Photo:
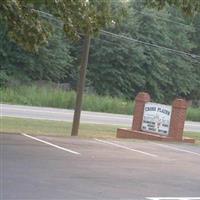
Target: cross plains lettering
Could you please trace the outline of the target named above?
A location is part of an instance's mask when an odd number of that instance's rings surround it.
[[[160,107],[145,107],[145,111],[155,111],[160,112],[164,114],[168,115],[172,114],[168,111],[169,110],[163,109]]]
[[[144,131],[156,133],[164,135],[167,135],[169,131],[170,122],[171,114],[171,106],[161,104],[151,103],[150,102],[145,104],[144,111],[143,120],[141,129]]]

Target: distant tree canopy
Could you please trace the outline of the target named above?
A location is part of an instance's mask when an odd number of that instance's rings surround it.
[[[5,25],[0,24],[0,55],[1,77],[1,84],[14,80],[28,81],[29,82],[33,80],[47,80],[57,82],[61,81],[71,76],[70,74],[73,70],[74,66],[73,65],[75,58],[71,56],[71,52],[70,51],[71,47],[69,41],[66,40],[61,29],[57,29],[56,27],[53,27],[52,36],[49,40],[48,44],[38,49],[38,53],[31,53],[26,51],[15,43],[11,41],[9,37],[6,34],[7,30]]]
[[[6,85],[11,80],[17,79],[23,82],[28,82],[34,80],[48,80],[56,82],[67,82],[76,83],[80,56],[80,51],[82,47],[82,34],[89,33],[96,36],[92,38],[89,62],[87,81],[87,88],[95,93],[102,95],[108,95],[124,97],[131,100],[140,91],[145,91],[149,92],[155,101],[164,102],[169,102],[175,97],[180,96],[189,99],[200,99],[200,59],[197,57],[192,57],[182,54],[177,54],[161,48],[155,48],[129,40],[124,39],[100,32],[102,27],[106,27],[106,31],[138,40],[186,52],[193,54],[200,55],[200,21],[199,0],[182,0],[178,1],[172,0],[131,0],[127,1],[103,0],[88,0],[90,1],[76,0],[47,1],[43,0],[6,0],[0,2],[0,59],[1,73],[0,80],[2,85]],[[117,23],[121,15],[120,13],[125,13],[124,8],[126,6],[126,14],[121,23]],[[35,10],[42,10],[43,14],[39,13]]]
[[[1,13],[0,14],[0,19],[6,22],[7,27],[9,36],[15,42],[23,47],[27,50],[32,51],[37,51],[42,44],[47,42],[51,34],[51,28],[48,23],[39,16],[38,12],[34,8],[39,6],[43,6],[47,10],[55,17],[59,19],[63,22],[63,29],[68,37],[72,39],[79,39],[81,34],[89,33],[90,34],[95,34],[101,28],[106,26],[113,20],[116,15],[116,11],[111,9],[111,1],[109,0],[63,0],[59,1],[55,0],[50,1],[42,0],[4,0],[6,1],[1,1],[0,6]]]
[[[115,18],[115,20],[119,18],[119,14],[116,13],[119,12],[119,8],[122,8],[120,14],[124,12],[121,2],[116,2],[122,7],[118,7],[118,9],[111,9],[111,0],[63,0],[59,1],[55,0],[50,1],[42,0],[6,0],[0,2],[0,19],[6,22],[8,30],[9,37],[18,44],[30,51],[37,51],[42,44],[47,43],[48,39],[51,34],[51,28],[48,23],[40,18],[38,12],[33,8],[35,7],[42,6],[49,10],[54,16],[62,20],[63,24],[63,29],[68,37],[75,39],[80,38],[80,33],[88,33],[93,34],[98,32],[100,28],[104,27],[111,23]],[[159,9],[163,9],[166,4],[174,5],[182,9],[186,13],[191,15],[200,12],[200,0],[164,0],[145,0],[150,6],[155,7]]]
[[[200,1],[198,0],[146,0],[149,5],[160,10],[164,8],[164,7],[168,5],[172,6],[176,6],[176,7],[181,9],[183,12],[184,13],[188,15],[195,15],[200,12]]]
[[[190,98],[197,98],[191,95],[191,91],[197,91],[200,83],[199,76],[200,60],[194,59],[185,55],[180,55],[173,52],[167,51],[163,48],[155,48],[137,43],[130,40],[125,40],[107,35],[101,35],[99,39],[93,41],[89,69],[89,77],[98,94],[108,94],[124,96],[131,98],[136,95],[139,91],[147,91],[152,95],[155,100],[162,102],[171,101],[174,97],[179,96]],[[145,1],[132,1],[129,1],[128,15],[120,25],[116,27],[108,29],[110,32],[114,32],[120,35],[124,35],[130,38],[137,38],[137,40],[148,42],[151,44],[156,44],[173,49],[177,49],[188,52],[195,50],[197,46],[193,39],[196,38],[200,38],[197,35],[193,38],[192,34],[199,34],[194,26],[173,23],[173,19],[175,15],[183,20],[184,18],[179,11],[174,8],[169,7],[160,12],[164,17],[160,18],[155,12],[145,7]],[[195,52],[200,55],[200,50]]]

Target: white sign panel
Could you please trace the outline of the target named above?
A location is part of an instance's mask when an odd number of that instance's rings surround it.
[[[171,115],[171,110],[172,110],[171,106],[160,104],[158,104],[149,102],[145,104],[143,118],[141,130],[144,131],[156,133],[164,135],[168,135],[169,131]]]

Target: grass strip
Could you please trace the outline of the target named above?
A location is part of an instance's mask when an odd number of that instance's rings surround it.
[[[2,117],[0,120],[1,127],[0,128],[0,132],[17,133],[25,133],[34,135],[63,136],[70,136],[71,134],[71,129],[72,123],[69,122],[59,121],[44,120],[26,119],[10,117]],[[81,124],[80,127],[79,136],[82,137],[91,137],[114,138],[116,135],[116,130],[118,126],[105,125],[89,124]]]
[[[50,107],[70,109],[74,109],[76,95],[74,91],[64,91],[58,88],[52,88],[47,86],[39,87],[33,85],[31,86],[21,86],[14,88],[0,88],[0,92],[1,102],[5,103],[14,104],[26,105],[33,106],[37,106]],[[108,96],[102,96],[91,94],[85,94],[82,109],[86,111],[105,112],[109,113],[124,114],[132,114],[134,105],[133,101],[128,101],[122,98],[116,98]]]
[[[71,132],[71,125],[73,125],[69,122],[54,121],[46,120],[24,119],[20,118],[6,117],[2,117],[0,120],[1,127],[0,128],[0,132],[5,133],[25,133],[33,135],[57,136],[66,136],[64,137],[70,136]],[[95,138],[93,137],[102,138],[115,138],[116,136],[116,131],[119,126],[109,125],[86,124],[85,124],[81,124],[80,126],[79,137],[84,137]],[[184,136],[190,137],[195,139],[197,144],[200,144],[200,133],[192,132],[184,132]]]
[[[73,109],[75,101],[76,96],[74,91],[64,91],[58,88],[53,88],[49,86],[45,86],[39,87],[35,85],[29,86],[22,86],[16,87],[0,88],[0,92],[1,102],[5,103],[14,104],[27,105],[32,106],[36,106],[53,107],[58,108]],[[86,111],[105,112],[109,113],[124,114],[132,114],[134,107],[134,102],[126,100],[122,98],[115,98],[108,96],[102,96],[91,94],[85,94],[84,97],[83,105],[82,109]],[[194,121],[200,121],[200,107],[196,108],[189,108],[187,112],[187,120]]]

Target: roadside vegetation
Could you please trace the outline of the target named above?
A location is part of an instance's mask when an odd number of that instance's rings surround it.
[[[112,1],[111,10],[114,9],[114,13],[119,13],[116,9],[123,10],[125,5],[126,14],[120,22],[114,25],[112,24],[101,29],[98,35],[93,36],[91,41],[86,80],[86,86],[91,93],[103,96],[122,97],[131,101],[140,91],[147,91],[155,102],[168,104],[176,97],[181,97],[195,101],[199,106],[200,94],[200,56],[200,39],[199,35],[200,29],[200,14],[195,12],[200,3],[194,4],[187,0],[187,4],[181,7],[182,1],[178,3],[180,7],[195,13],[193,17],[183,14],[181,10],[174,6],[172,2],[161,10],[153,9],[145,4],[146,0],[131,0],[127,1]],[[25,20],[16,20],[2,17],[11,14],[6,12],[0,12],[0,18],[9,20],[0,20],[0,64],[1,68],[0,81],[1,87],[8,87],[11,85],[15,85],[19,82],[26,85],[34,82],[43,80],[58,83],[68,83],[71,89],[75,89],[79,78],[79,67],[81,54],[83,46],[83,37],[78,41],[71,40],[68,34],[73,32],[76,27],[85,26],[82,18],[75,20],[79,25],[69,24],[70,31],[57,22],[56,13],[51,8],[57,8],[54,4],[48,6],[44,3],[50,3],[52,1],[37,1],[35,8],[43,12],[38,15],[38,19],[52,27],[44,38],[36,33],[42,29],[35,27],[30,20],[30,29],[21,30],[27,26],[21,25],[16,26],[16,23],[24,23],[28,26],[27,17],[28,10],[24,10],[26,6],[22,9],[16,10],[20,16],[25,16]],[[65,12],[69,14],[79,13],[81,1],[74,1],[72,8],[70,1],[66,1],[66,9],[75,9],[75,12]],[[38,52],[27,51],[20,42],[24,41],[30,45],[37,46]],[[59,94],[61,98],[59,104],[55,105],[57,100],[47,100],[46,104],[53,106],[63,106],[66,100]],[[92,1],[96,3],[96,8],[99,12],[111,9],[103,9],[102,1]],[[33,103],[29,98],[21,96],[19,100],[26,104]],[[41,43],[46,45],[33,44],[33,41],[39,42],[39,39],[47,39],[48,41]],[[93,105],[96,107],[105,102],[99,97],[99,101],[95,99],[98,103]],[[73,15],[70,19],[82,16],[82,12],[90,9],[82,9],[81,15]],[[1,1],[10,8],[11,1]],[[13,42],[11,35],[16,34],[17,41]],[[166,50],[167,48],[184,52],[180,53]],[[101,111],[106,110],[107,104],[101,107]],[[97,22],[101,22],[107,17],[104,13],[102,19]],[[34,88],[29,95],[33,97],[34,95]],[[97,24],[92,19],[92,27]],[[108,112],[115,112],[113,107]],[[48,27],[42,26],[46,32]],[[189,52],[192,56],[188,56],[185,52]],[[107,97],[108,101],[116,101]],[[152,47],[159,44],[160,48]],[[39,99],[43,97],[38,94],[37,98]],[[106,5],[110,0],[104,0]],[[86,19],[86,26],[90,22]],[[73,93],[71,97],[69,101],[73,100]],[[83,109],[90,109],[91,105]],[[3,11],[7,6],[2,6]],[[160,1],[164,5],[166,1]],[[20,27],[19,31],[14,30]],[[35,29],[30,33],[26,32]],[[117,104],[120,110],[122,107]],[[55,1],[59,4],[61,1]],[[54,16],[50,17],[49,13]],[[94,16],[94,20],[98,19]],[[130,113],[133,111],[128,109]],[[67,22],[63,19],[66,25]],[[22,11],[26,13],[19,13]],[[36,39],[33,40],[34,35]]]
[[[1,125],[0,128],[0,132],[3,133],[25,133],[35,135],[39,135],[58,136],[71,136],[71,125],[73,125],[69,122],[54,121],[44,120],[24,119],[8,117],[2,117],[0,120]],[[112,138],[116,136],[116,129],[120,127],[116,126],[107,125],[87,124],[81,124],[80,127],[79,133],[79,137],[97,137],[108,138],[112,137]]]
[[[10,88],[1,88],[0,90],[1,102],[5,103],[16,104],[35,106],[51,107],[60,108],[70,109],[74,109],[75,99],[75,91],[64,91],[61,89],[57,89],[46,86],[47,87],[27,86],[20,86],[22,87]],[[87,94],[84,96],[83,109],[84,110],[88,111],[103,112],[123,114],[133,114],[133,102],[120,98],[115,98],[108,96],[102,96],[91,94]]]
[[[53,107],[58,108],[73,109],[75,101],[75,91],[63,91],[62,89],[49,87],[48,86],[38,87],[34,85],[30,86],[21,86],[13,88],[1,88],[0,90],[1,102],[4,103],[36,106]],[[122,98],[113,97],[109,96],[102,96],[91,94],[86,94],[84,97],[83,110],[87,111],[104,112],[120,114],[125,114],[132,115],[134,107],[134,102],[126,100]],[[200,121],[200,107],[196,108],[189,107],[187,114],[187,120],[196,121]]]
[[[80,40],[73,40],[74,36],[85,31],[85,27],[93,28],[93,33],[100,29],[99,34],[93,36],[91,41],[86,80],[87,91],[84,99],[83,110],[124,114],[132,114],[134,105],[133,101],[138,92],[145,91],[149,93],[153,101],[159,103],[170,104],[175,97],[181,97],[193,101],[194,108],[188,108],[187,120],[200,121],[200,39],[199,35],[200,29],[200,16],[199,9],[200,3],[188,1],[186,5],[180,2],[158,0],[161,4],[147,6],[146,0],[110,1],[94,1],[90,4],[83,4],[79,1],[44,1],[18,1],[3,1],[0,5],[1,10],[0,17],[0,92],[1,102],[5,103],[63,108],[73,109],[75,101],[75,90],[79,76],[79,67],[81,54],[83,46],[83,38],[80,34]],[[47,87],[39,87],[31,84],[41,81],[62,84],[68,84],[70,91],[66,92],[58,88]],[[120,14],[124,7],[126,11],[122,19],[116,17],[115,13]],[[30,8],[36,8],[34,16],[32,15],[33,9],[29,14]],[[89,10],[98,10],[98,18],[94,12]],[[88,18],[83,18],[83,10]],[[57,23],[59,18],[64,25]],[[67,6],[58,6],[62,2]],[[82,5],[88,9],[80,9]],[[163,8],[158,10],[154,7]],[[64,16],[69,16],[69,20]],[[168,1],[168,5],[164,6]]]
[[[200,107],[196,108],[189,108],[187,112],[187,119],[193,121],[200,121]]]
[[[0,120],[1,125],[0,128],[0,133],[19,133],[17,134],[24,133],[34,135],[56,136],[60,136],[67,137],[71,135],[71,123],[69,122],[62,122],[54,121],[42,120],[24,119],[8,117],[2,117]],[[94,137],[103,138],[116,138],[116,132],[117,128],[121,128],[119,126],[109,125],[86,124],[85,124],[81,124],[79,137],[83,137],[96,138]],[[200,144],[200,135],[199,133],[191,132],[184,132],[184,136],[190,137],[195,139],[196,140],[196,144]]]

